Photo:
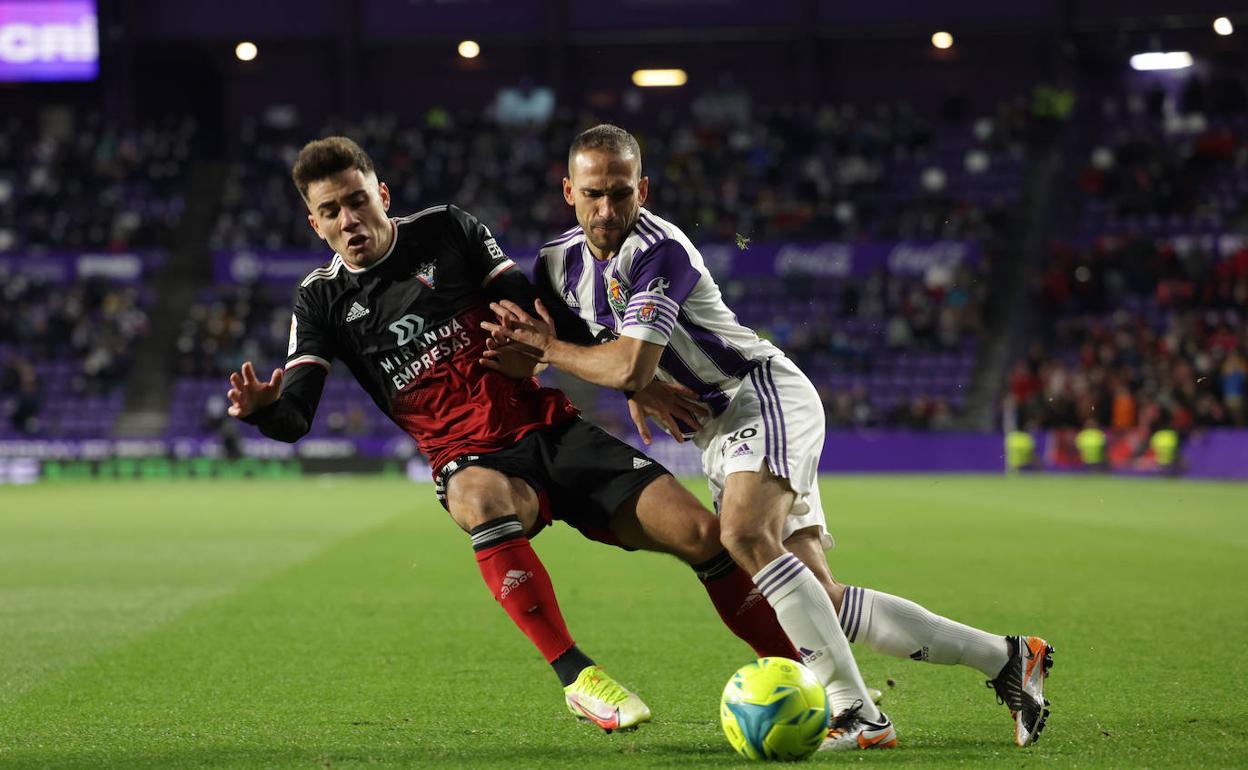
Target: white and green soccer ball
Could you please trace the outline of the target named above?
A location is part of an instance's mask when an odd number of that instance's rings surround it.
[[[721,701],[721,723],[728,741],[739,754],[753,760],[801,760],[815,753],[826,736],[829,717],[829,706],[824,688],[812,672],[800,663],[781,657],[767,657],[745,665],[732,676],[725,687]]]

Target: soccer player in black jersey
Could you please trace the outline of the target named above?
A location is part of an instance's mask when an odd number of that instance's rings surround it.
[[[308,432],[332,360],[340,358],[381,410],[415,439],[432,464],[438,497],[456,523],[470,534],[480,571],[497,601],[553,667],[564,686],[568,709],[606,730],[634,727],[650,718],[649,709],[577,648],[561,615],[548,574],[530,545],[529,537],[558,517],[591,538],[627,548],[669,552],[694,566],[725,623],[760,654],[794,655],[768,603],[760,600],[749,577],[721,550],[717,522],[661,465],[585,421],[560,391],[539,386],[528,358],[516,355],[501,372],[480,364],[489,338],[480,322],[494,318],[488,303],[505,298],[532,309],[535,291],[478,220],[452,205],[433,206],[405,218],[389,218],[390,190],[377,179],[371,159],[349,138],[332,137],[308,143],[298,156],[291,174],[307,206],[309,223],[336,253],[330,262],[307,275],[296,292],[287,361],[264,382],[249,362],[230,375],[229,414],[257,426],[268,437],[293,443]]]

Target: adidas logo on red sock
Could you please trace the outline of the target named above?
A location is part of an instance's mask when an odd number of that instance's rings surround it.
[[[738,609],[736,610],[735,615],[740,616],[763,599],[761,592],[756,588],[749,592]]]
[[[516,588],[533,576],[533,572],[513,569],[508,571],[504,578],[500,592],[500,600],[505,598]]]

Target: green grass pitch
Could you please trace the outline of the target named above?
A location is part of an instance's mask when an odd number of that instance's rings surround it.
[[[0,488],[0,768],[313,768],[445,766],[556,767],[722,767],[742,765],[719,733],[717,706],[721,686],[750,651],[723,629],[689,569],[666,556],[617,552],[558,526],[536,539],[578,644],[651,704],[656,720],[636,733],[605,735],[570,718],[552,672],[489,598],[464,537],[437,506],[430,487],[377,478],[337,478],[302,482],[93,483]],[[857,648],[865,679],[886,691],[885,707],[898,725],[898,750],[813,758],[815,764],[1107,767],[1248,766],[1248,486],[1159,480],[898,476],[825,478],[823,496],[839,546],[829,555],[839,579],[910,597],[943,614],[995,631],[1044,634],[1058,650],[1048,689],[1054,712],[1039,744],[1023,751],[1012,745],[1009,717],[975,671],[891,659]]]

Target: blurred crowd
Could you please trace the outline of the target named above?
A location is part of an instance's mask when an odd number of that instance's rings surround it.
[[[1054,246],[1046,268],[1038,275],[1033,293],[1042,327],[1026,357],[1016,362],[1009,376],[1007,405],[1022,427],[1094,427],[1118,430],[1172,428],[1183,432],[1202,427],[1248,424],[1245,408],[1245,370],[1248,365],[1248,243],[1235,234],[1248,226],[1248,146],[1241,140],[1248,127],[1248,95],[1236,77],[1192,74],[1179,89],[1155,85],[1089,103],[1081,120],[1089,141],[1086,162],[1080,174],[1079,231],[1088,235]]]
[[[857,279],[791,278],[723,282],[725,296],[739,315],[799,362],[820,388],[830,426],[947,429],[960,413],[984,322],[989,269],[1019,198],[1027,143],[1035,138],[1035,107],[1022,100],[1006,101],[989,115],[974,115],[953,99],[936,115],[920,115],[904,104],[828,105],[807,109],[759,106],[726,81],[684,109],[630,110],[651,187],[650,208],[680,225],[696,241],[958,239],[978,242],[980,260],[911,277],[882,271]],[[1181,91],[1143,91],[1084,103],[1078,177],[1078,226],[1069,244],[1057,244],[1033,291],[1040,323],[1027,354],[1008,374],[1009,407],[1025,427],[1245,425],[1245,371],[1248,352],[1248,248],[1227,245],[1225,234],[1248,224],[1248,120],[1243,93],[1234,82],[1194,78]],[[458,114],[434,106],[413,126],[386,115],[310,128],[280,108],[249,118],[235,144],[209,249],[324,249],[307,224],[288,172],[302,143],[313,136],[345,132],[371,152],[401,214],[441,200],[460,202],[484,220],[512,250],[530,249],[574,221],[560,193],[569,139],[596,119],[548,105],[541,110]],[[87,115],[79,121],[33,128],[0,118],[0,251],[52,249],[136,249],[166,246],[182,215],[196,128],[190,120],[168,120],[134,132],[120,132]],[[48,360],[68,362],[74,392],[106,393],[125,377],[135,340],[147,331],[140,290],[93,282],[51,287],[18,276],[5,282],[0,317],[0,388],[15,426],[37,418]],[[240,284],[205,291],[181,321],[174,366],[182,378],[217,378],[243,360],[280,363],[289,330],[288,295]],[[345,432],[362,421],[352,412],[341,416]]]
[[[1245,402],[1248,367],[1248,243],[1229,248],[1226,242],[1211,238],[1175,242],[1130,238],[1104,238],[1083,249],[1060,247],[1037,289],[1038,300],[1053,324],[1046,340],[1033,346],[1026,359],[1016,362],[1010,376],[1008,398],[1023,427],[1171,428],[1185,432],[1196,428],[1248,424]]]
[[[224,377],[243,361],[254,361],[258,370],[267,365],[279,365],[284,361],[291,321],[289,299],[283,291],[280,297],[263,284],[219,286],[204,292],[188,310],[176,342],[176,370],[180,375],[194,377]]]
[[[877,270],[865,279],[831,282],[803,277],[782,282],[783,307],[756,322],[759,329],[793,357],[821,363],[832,362],[851,372],[865,372],[871,369],[879,340],[887,350],[955,350],[982,331],[982,310],[987,289],[988,262],[972,266],[964,265],[955,270],[933,269],[923,276],[904,276]],[[723,290],[733,306],[755,304],[762,290],[758,281],[728,281]],[[742,311],[742,315],[759,316],[753,311]],[[868,333],[857,333],[864,326]]]
[[[651,178],[651,209],[682,226],[694,240],[731,241],[738,232],[754,239],[981,238],[1000,225],[1021,179],[1026,111],[1021,103],[1006,103],[993,115],[971,119],[956,111],[936,119],[923,118],[904,104],[886,104],[867,110],[848,105],[827,105],[814,109],[752,107],[743,93],[722,89],[699,98],[690,110],[639,115],[633,129],[643,146],[643,172]],[[390,186],[398,213],[440,202],[456,202],[471,210],[511,248],[534,248],[575,222],[560,192],[568,145],[577,132],[598,121],[590,115],[556,109],[546,122],[502,123],[487,114],[456,114],[434,107],[420,125],[403,125],[393,116],[373,116],[357,123],[307,127],[283,110],[253,118],[242,129],[239,155],[231,165],[222,209],[210,244],[216,249],[322,247],[300,213],[304,210],[290,179],[290,169],[303,141],[338,132],[355,138],[374,158],[380,178]]]
[[[79,396],[96,396],[115,392],[127,376],[137,343],[149,332],[140,290],[95,279],[75,282],[65,286],[46,284],[17,274],[6,277],[0,290],[0,398],[7,402],[8,422],[21,433],[38,433],[40,413],[48,393],[67,393]]]
[[[897,400],[891,407],[881,407],[870,398],[866,386],[858,384],[848,389],[834,389],[824,386],[819,388],[824,404],[828,427],[845,429],[860,428],[896,428],[920,431],[936,431],[953,429],[960,410],[945,395],[934,395],[924,392]]]
[[[920,116],[905,104],[827,105],[808,110],[755,106],[743,92],[726,83],[698,97],[688,110],[634,110],[654,210],[680,224],[695,240],[862,239],[936,238],[992,240],[1019,188],[1027,115],[1021,103],[1005,103],[993,115],[972,117],[956,105],[935,116]],[[513,248],[532,248],[574,221],[559,192],[570,138],[596,118],[553,108],[517,116],[501,110],[459,115],[434,107],[419,125],[402,125],[391,115],[309,129],[281,107],[248,120],[235,146],[209,249],[325,248],[308,227],[288,173],[300,146],[311,136],[345,132],[370,150],[402,213],[436,201],[461,201]],[[0,251],[98,248],[110,250],[168,247],[183,212],[196,129],[191,120],[168,120],[131,132],[121,132],[88,115],[35,130],[9,120],[0,129]],[[745,318],[806,366],[867,375],[884,371],[875,352],[963,350],[979,333],[983,264],[912,279],[880,273],[855,281],[789,280],[772,299],[790,298],[779,313],[751,303],[759,287],[728,283],[724,288]],[[95,392],[112,388],[126,373],[133,341],[146,327],[137,292],[76,285],[65,289],[16,283],[7,285],[8,306],[0,311],[9,348],[3,386],[20,420],[40,402],[36,362],[59,356],[72,362],[75,391]],[[173,366],[182,378],[217,378],[244,360],[281,362],[289,327],[288,295],[273,296],[266,287],[240,285],[205,290],[182,319]],[[883,399],[869,384],[823,389],[830,420],[839,425],[944,426],[957,408],[947,387],[931,389],[922,379]],[[360,420],[346,413],[344,431]]]
[[[727,85],[704,94],[685,113],[662,109],[630,126],[643,145],[643,172],[651,178],[649,208],[681,225],[695,240],[731,241],[739,234],[754,239],[975,239],[987,244],[1000,233],[1019,188],[1029,111],[1023,101],[1006,102],[993,115],[972,117],[956,102],[938,116],[922,117],[903,103],[866,108],[829,104],[814,110],[755,107],[742,92]],[[520,122],[486,114],[455,114],[433,107],[420,125],[402,125],[392,116],[374,116],[353,124],[331,124],[312,132],[284,110],[257,116],[243,127],[243,155],[231,164],[222,208],[211,242],[212,248],[325,248],[308,226],[288,172],[303,142],[311,136],[343,133],[356,138],[373,157],[400,213],[437,201],[459,201],[479,217],[511,248],[533,247],[574,222],[560,191],[569,139],[595,119],[557,109]],[[771,313],[759,282],[726,282],[724,289],[735,311],[805,365],[869,375],[878,351],[965,351],[979,336],[988,262],[911,279],[880,272],[862,280],[829,282],[801,278],[775,282],[782,307]],[[179,343],[179,372],[204,375],[267,347],[280,354],[286,335],[285,301],[258,311],[253,290],[231,290],[193,308]],[[948,427],[957,409],[949,379],[931,384],[919,377],[904,393],[881,398],[862,384],[848,388],[821,387],[830,420],[838,426],[901,425],[923,429]],[[241,328],[258,330],[246,344],[237,336]],[[957,388],[965,386],[970,370],[959,370]]]
[[[77,119],[65,115],[63,120],[50,119],[39,129],[13,118],[0,118],[0,253],[17,251],[99,249],[114,251],[167,247],[184,211],[186,179],[194,147],[195,123],[188,118],[166,120],[134,131],[122,132],[106,123],[98,114],[88,113]]]
[[[281,366],[286,358],[291,319],[289,290],[259,284],[246,285],[222,285],[203,291],[186,315],[176,341],[175,369],[188,388],[177,391],[172,408],[175,422],[202,430],[218,432],[228,441],[237,441],[237,425],[225,412],[227,402],[223,396],[229,373],[237,370],[242,361],[252,361],[259,375],[267,380],[273,368]],[[327,386],[327,394],[318,410],[315,428],[327,434],[352,437],[370,435],[387,421],[378,415],[365,394],[348,381],[349,375],[337,366]]]
[[[1248,97],[1239,79],[1218,75],[1209,79],[1193,73],[1181,90],[1165,90],[1159,85],[1102,99],[1085,109],[1080,134],[1087,139],[1086,158],[1078,180],[1083,199],[1082,227],[1088,233],[1128,231],[1177,232],[1244,229],[1248,224],[1248,150],[1242,139],[1248,129]]]
[[[808,373],[821,395],[830,427],[903,427],[921,430],[950,428],[959,411],[982,330],[991,259],[985,256],[975,263],[962,265],[955,270],[932,268],[925,275],[908,276],[879,271],[859,280],[831,280],[797,276],[777,281],[729,280],[723,286],[726,299],[741,319],[778,345]]]

